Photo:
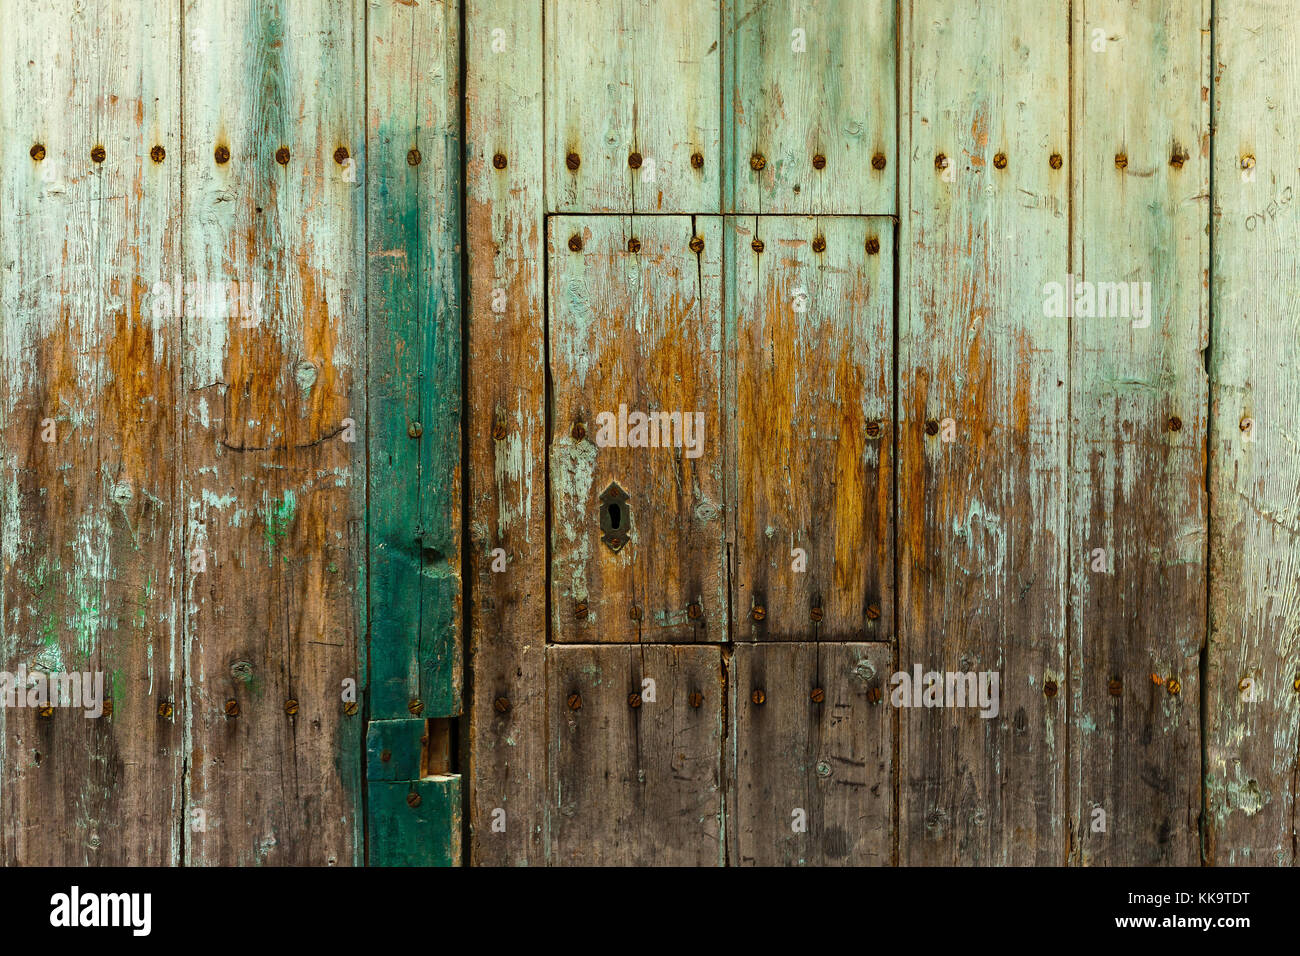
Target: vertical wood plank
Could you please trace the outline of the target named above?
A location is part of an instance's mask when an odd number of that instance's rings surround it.
[[[1202,351],[1208,339],[1207,218],[1209,191],[1208,88],[1208,5],[1171,1],[1134,5],[1123,0],[1091,0],[1074,6],[1074,163],[1071,322],[1071,524],[1070,791],[1074,860],[1087,865],[1197,865],[1200,854],[1200,651],[1205,638],[1206,555],[1205,444],[1208,393]],[[1067,277],[1053,277],[1065,300]]]
[[[542,5],[534,0],[466,0],[466,222],[469,263],[468,318],[468,458],[472,675],[470,723],[470,860],[478,865],[530,865],[545,861],[546,737],[545,661],[547,596],[544,245],[542,82]]]
[[[1211,357],[1212,408],[1210,452],[1210,628],[1206,683],[1206,860],[1219,865],[1296,865],[1297,760],[1300,720],[1300,456],[1295,437],[1295,414],[1300,405],[1300,319],[1294,307],[1300,292],[1295,252],[1300,235],[1294,211],[1300,184],[1294,157],[1300,145],[1300,52],[1296,44],[1297,10],[1288,4],[1263,0],[1222,0],[1216,5],[1213,99],[1214,108],[1213,323]]]
[[[550,792],[555,807],[550,827],[553,862],[563,865],[722,865],[725,861],[722,808],[723,687],[720,649],[714,647],[645,645],[638,647],[555,646],[548,648],[548,669]],[[646,679],[654,681],[654,701],[649,700]],[[641,695],[635,708],[629,700],[632,694]]]
[[[1027,0],[978,7],[949,0],[914,0],[909,5],[911,119],[906,132],[910,182],[900,266],[899,422],[899,670],[999,671],[1000,714],[984,720],[972,709],[900,709],[900,862],[908,864],[1042,864],[1063,862],[1066,850],[1064,694],[1045,695],[1064,680],[1065,628],[1067,327],[1065,321],[1041,317],[1041,288],[1067,270],[1069,168],[1054,168],[1048,157],[1068,154],[1068,3]],[[1003,169],[994,164],[998,152],[1009,158]]]
[[[897,3],[892,0],[822,0],[815,5],[789,0],[735,0],[726,4],[725,51],[729,89],[725,112],[728,122],[726,169],[727,210],[743,213],[822,214],[891,214],[896,211],[895,162],[897,110]]]
[[[9,5],[0,35],[0,400],[0,670],[101,673],[111,709],[88,721],[85,710],[58,706],[44,719],[33,709],[0,709],[0,860],[39,866],[166,865],[179,861],[180,732],[155,716],[157,701],[176,697],[183,665],[180,657],[176,443],[180,357],[176,323],[154,309],[153,289],[177,271],[179,246],[169,223],[179,204],[179,4],[167,0],[92,7],[60,0],[32,15]]]
[[[345,679],[364,687],[364,621],[358,611],[364,579],[365,346],[361,294],[364,264],[364,11],[360,0],[249,3],[245,0],[189,0],[185,7],[185,282],[261,284],[260,310],[231,315],[210,300],[186,301],[184,493],[187,509],[187,811],[203,810],[207,827],[187,832],[186,859],[199,864],[350,864],[360,856],[360,713],[346,714],[342,696]]]
[[[732,863],[739,865],[888,865],[893,847],[892,719],[887,685],[893,668],[893,650],[888,644],[771,643],[737,645],[732,661],[733,676],[729,683],[730,753],[733,787],[729,828],[734,844]]]
[[[663,0],[653,3],[624,0],[546,0],[546,148],[548,212],[713,213],[720,212],[720,0]]]
[[[891,449],[893,405],[893,226],[891,220],[841,217],[728,218],[735,273],[736,383],[736,542],[734,588],[735,636],[752,640],[889,640],[893,633],[893,491]]]
[[[554,217],[548,222],[550,363],[552,376],[551,504],[552,514],[552,636],[558,642],[608,643],[645,641],[686,642],[725,640],[727,621],[726,560],[723,544],[722,328],[721,313],[722,220],[717,217],[587,217]],[[608,512],[627,542],[618,545],[602,525],[602,512],[611,499],[618,512]],[[641,425],[633,414],[680,415],[677,425],[662,417]],[[653,439],[658,447],[632,446]]]
[[[384,0],[370,6],[368,25],[367,209],[369,354],[369,485],[370,717],[384,719],[420,712],[425,716],[452,716],[461,713],[460,577],[461,445],[460,253],[459,12],[457,2],[406,3]]]

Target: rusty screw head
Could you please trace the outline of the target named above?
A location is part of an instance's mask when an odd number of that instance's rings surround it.
[[[751,694],[751,700],[754,705],[761,705],[766,701],[765,692],[760,688],[755,688]]]
[[[825,156],[819,153],[814,155],[812,159],[812,164],[815,169],[820,170],[824,169],[826,165],[826,161]]]
[[[502,153],[499,152],[494,154],[493,159],[493,167],[498,170],[504,170],[507,166],[507,157]]]
[[[1045,682],[1043,690],[1046,697],[1050,698],[1054,698],[1058,691],[1058,684],[1053,680],[1050,679]]]
[[[390,762],[392,757],[391,750],[387,749],[383,749],[380,755],[381,762],[387,763]]]
[[[358,711],[358,704],[355,702],[349,701],[351,702],[345,702],[344,707],[344,713],[348,716],[355,716]]]
[[[231,698],[226,700],[224,707],[224,712],[227,717],[236,717],[240,715],[240,707],[239,702],[235,699]]]
[[[423,712],[425,706],[423,700],[418,698],[413,698],[408,703],[408,711],[414,716],[420,716]]]
[[[756,238],[751,241],[751,249],[756,253],[761,253],[764,251],[765,245],[761,239]]]
[[[173,716],[174,710],[172,702],[164,700],[158,703],[157,716],[164,719],[170,720]]]
[[[751,169],[757,171],[764,169],[766,165],[766,158],[760,153],[755,153],[751,155],[750,162]]]
[[[689,243],[689,247],[692,252],[698,254],[704,250],[704,240],[698,235],[692,238]]]
[[[932,436],[937,434],[939,430],[939,426],[937,420],[929,419],[925,425],[925,430],[926,434]]]
[[[868,255],[875,255],[879,253],[880,247],[880,243],[878,237],[869,237],[866,241],[865,245],[866,251]]]
[[[1170,161],[1170,165],[1176,168],[1181,168],[1189,157],[1188,152],[1180,147],[1175,147],[1171,154]]]
[[[150,155],[153,162],[160,163],[165,159],[166,151],[161,145],[156,145],[151,148]]]
[[[627,246],[629,253],[635,254],[639,253],[641,246],[639,239],[634,237],[629,238]]]
[[[704,165],[704,158],[702,154],[698,152],[694,152],[691,156],[690,161],[692,168],[697,169],[702,169]]]
[[[333,152],[333,158],[336,164],[342,165],[349,159],[349,150],[344,146],[340,146]]]
[[[44,719],[48,719],[52,718],[54,712],[54,708],[52,704],[46,704],[41,706],[38,712],[38,717]]]
[[[688,700],[690,705],[693,709],[697,709],[702,705],[703,697],[700,692],[696,691],[690,693]]]
[[[754,621],[764,621],[766,614],[765,607],[762,605],[755,605],[752,610],[752,617]]]
[[[872,168],[878,171],[885,169],[886,165],[886,158],[884,154],[878,152],[873,155],[871,162]]]
[[[585,424],[581,422],[575,422],[571,429],[571,436],[576,441],[581,441],[585,439],[586,435]]]
[[[582,701],[580,695],[577,693],[571,693],[567,699],[567,706],[572,711],[580,710],[582,706]]]
[[[45,158],[46,152],[44,145],[40,143],[36,143],[30,149],[29,154],[34,161],[40,162]]]
[[[1049,159],[1049,164],[1052,169],[1057,170],[1061,169],[1063,164],[1063,157],[1058,153],[1053,152]]]
[[[406,798],[407,805],[413,809],[419,807],[422,801],[420,794],[416,792],[409,792]]]
[[[1118,678],[1111,678],[1108,683],[1108,691],[1110,695],[1117,697],[1122,695],[1122,681]]]
[[[506,427],[504,422],[499,420],[494,423],[492,434],[493,439],[501,442],[506,436]]]
[[[1114,163],[1116,167],[1123,170],[1128,164],[1128,158],[1124,152],[1120,152],[1115,155]]]
[[[642,700],[639,693],[634,692],[628,695],[628,704],[630,708],[635,709],[641,708]]]
[[[810,617],[813,622],[819,622],[823,619],[824,613],[823,608],[819,606],[815,606],[810,609]]]
[[[574,609],[575,616],[580,620],[588,618],[588,604],[584,601],[580,601],[575,604]]]
[[[881,612],[879,606],[875,604],[871,604],[866,609],[866,617],[870,620],[878,620]]]
[[[824,690],[820,687],[814,687],[810,693],[810,700],[816,703],[821,703],[824,699]]]
[[[826,243],[824,237],[819,235],[814,238],[812,242],[812,250],[817,253],[823,252],[826,247]]]
[[[283,145],[276,150],[275,157],[276,162],[283,166],[288,164],[290,157],[290,152],[288,148]]]
[[[1181,688],[1181,682],[1175,677],[1170,677],[1166,685],[1167,690],[1170,695],[1179,695]]]
[[[413,166],[419,165],[422,160],[422,154],[418,148],[411,148],[407,154],[407,161],[408,165]]]
[[[629,618],[636,623],[642,620],[643,613],[641,607],[637,605],[632,605],[629,611]]]
[[[422,436],[422,424],[417,421],[410,421],[407,430],[409,438],[416,439]]]
[[[873,686],[868,690],[867,697],[870,703],[877,704],[882,700],[882,693],[879,686]]]
[[[493,703],[494,709],[497,713],[502,714],[508,713],[510,709],[510,702],[505,696],[495,698]]]
[[[941,170],[946,169],[949,164],[949,160],[943,152],[936,154],[934,163],[936,169]]]
[[[214,151],[214,159],[219,164],[224,164],[228,162],[230,158],[230,153],[229,148],[223,144],[217,146]]]
[[[284,710],[287,715],[294,716],[298,714],[299,708],[299,702],[295,699],[286,699],[284,706]]]
[[[1182,427],[1181,419],[1177,416],[1171,416],[1168,422],[1168,426],[1171,431],[1179,431]]]
[[[98,164],[104,162],[106,155],[105,148],[101,145],[97,145],[91,149],[91,157],[92,161]]]
[[[994,167],[1000,170],[1006,168],[1007,164],[1007,158],[1005,153],[999,152],[995,156],[993,161]]]
[[[879,437],[881,433],[881,427],[879,422],[873,421],[866,424],[866,433],[868,437],[874,439]]]
[[[701,618],[702,610],[700,603],[693,602],[688,605],[687,612],[689,618],[693,620]]]
[[[579,155],[575,152],[569,152],[566,156],[566,165],[569,170],[575,171],[580,168],[581,161]]]
[[[1252,155],[1248,154],[1241,157],[1240,166],[1243,169],[1249,169],[1255,167],[1255,159]]]
[[[571,252],[580,252],[583,247],[583,243],[582,239],[579,235],[575,234],[569,238],[567,246]]]
[[[632,169],[639,169],[642,165],[643,160],[642,155],[638,152],[634,151],[629,154],[628,161],[628,166]]]
[[[1253,419],[1248,417],[1240,419],[1239,428],[1242,432],[1249,432],[1253,426]]]

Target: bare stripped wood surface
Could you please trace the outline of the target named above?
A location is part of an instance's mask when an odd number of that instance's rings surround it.
[[[896,109],[897,9],[896,0],[824,0],[811,4],[787,0],[737,0],[725,4],[724,53],[727,59],[728,145],[726,161],[727,211],[750,213],[890,214],[896,212]]]
[[[893,528],[892,424],[893,408],[893,223],[881,218],[763,216],[727,219],[735,272],[736,385],[735,402],[736,533],[733,634],[740,640],[880,640],[892,638]]]
[[[549,823],[552,862],[558,865],[720,865],[724,864],[722,772],[723,684],[720,648],[701,646],[644,645],[640,647],[553,646],[547,649],[551,815]]]
[[[261,283],[261,314],[232,316],[196,310],[185,317],[184,497],[186,506],[187,694],[181,712],[188,725],[187,809],[204,811],[206,827],[186,829],[186,859],[197,864],[350,864],[360,856],[360,715],[344,714],[343,681],[364,682],[359,590],[364,574],[365,341],[360,289],[364,288],[364,21],[359,0],[253,4],[191,0],[185,7],[184,168],[186,281]]]
[[[1074,6],[1074,212],[1071,319],[1071,489],[1070,782],[1074,858],[1078,863],[1116,865],[1195,864],[1200,860],[1200,653],[1205,637],[1206,563],[1205,447],[1208,395],[1202,351],[1208,344],[1208,33],[1208,5],[1171,0],[1135,5],[1118,0],[1091,0]]]
[[[546,74],[546,180],[548,212],[713,213],[720,212],[720,0],[661,0],[652,4],[622,0],[545,0]]]
[[[460,569],[461,498],[460,431],[461,397],[460,257],[459,10],[456,2],[427,2],[417,5],[385,0],[371,6],[368,22],[367,168],[369,467],[370,718],[395,718],[418,712],[427,717],[455,716],[461,712]]]
[[[467,479],[469,490],[472,697],[469,703],[471,862],[488,865],[540,864],[545,858],[546,729],[545,662],[547,592],[544,247],[541,5],[533,0],[469,0],[466,10],[466,222],[469,263],[468,357]]]
[[[717,217],[552,217],[548,222],[550,367],[552,375],[551,500],[552,518],[552,639],[561,642],[604,643],[725,641],[727,602],[723,540],[722,330],[721,309],[722,220]],[[602,510],[626,537],[624,545],[610,546]]]
[[[105,711],[89,720],[86,708],[55,707],[46,719],[33,709],[0,709],[0,859],[26,865],[162,865],[178,862],[182,804],[180,728],[155,716],[158,701],[178,697],[183,666],[178,609],[177,415],[180,355],[176,321],[155,311],[154,283],[170,281],[179,266],[177,233],[168,226],[179,204],[179,7],[166,0],[88,7],[65,0],[42,6],[38,16],[6,3],[0,15],[0,311],[0,670],[102,673]]]
[[[1295,158],[1300,142],[1300,54],[1296,41],[1299,10],[1288,4],[1266,0],[1226,0],[1216,5],[1213,99],[1214,110],[1213,329],[1209,372],[1212,384],[1210,460],[1210,629],[1206,683],[1205,851],[1207,862],[1220,865],[1296,865],[1296,808],[1300,718],[1300,460],[1294,423],[1300,404],[1300,320],[1295,307],[1300,288],[1295,250],[1300,236],[1295,214],[1300,184]]]
[[[894,666],[891,645],[803,643],[739,644],[732,658],[729,697],[730,736],[728,762],[732,790],[728,797],[732,865],[889,865],[893,850],[893,727],[888,684]]]
[[[899,315],[899,669],[999,671],[1001,696],[1000,717],[983,720],[973,709],[903,709],[900,714],[900,861],[907,864],[1060,864],[1065,858],[1065,701],[1057,690],[1065,676],[1067,329],[1065,320],[1042,317],[1042,285],[1065,275],[1067,267],[1069,167],[1053,168],[1052,154],[1068,159],[1068,70],[1061,67],[1069,32],[1068,3],[1033,0],[974,6],[950,0],[914,0],[909,6],[911,121],[906,132],[911,185],[904,216]]]

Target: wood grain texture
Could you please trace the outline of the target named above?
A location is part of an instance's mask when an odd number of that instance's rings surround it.
[[[186,832],[186,859],[194,864],[351,864],[360,857],[361,716],[346,717],[341,696],[345,678],[365,686],[361,584],[365,581],[364,477],[365,445],[364,237],[364,18],[359,0],[258,3],[190,0],[185,7],[184,113],[185,281],[260,283],[264,293],[260,317],[194,310],[185,319],[184,472],[188,556],[201,549],[205,569],[186,564],[187,808],[205,811],[206,829]],[[286,713],[286,700],[298,701],[296,716]]]
[[[428,718],[461,713],[460,567],[461,501],[461,312],[459,80],[459,10],[457,2],[427,2],[420,5],[386,0],[371,5],[367,25],[367,190],[368,390],[370,673],[369,713],[372,718],[394,718],[418,711]]]
[[[725,163],[726,211],[753,214],[893,214],[896,210],[896,123],[897,3],[892,0],[822,0],[814,5],[790,0],[736,0],[725,5],[724,54],[726,58],[728,143]]]
[[[887,218],[738,217],[727,222],[734,267],[735,353],[734,466],[736,470],[733,635],[740,640],[889,640],[893,633],[893,485],[891,447],[893,404],[893,223]]]
[[[893,668],[893,648],[887,644],[830,644],[806,643],[738,644],[732,658],[729,685],[729,829],[732,865],[889,865],[893,850],[893,727],[888,684]]]
[[[545,319],[541,5],[533,0],[466,0],[465,172],[469,269],[467,354],[469,363],[467,429],[470,551],[472,686],[469,715],[469,766],[470,861],[482,865],[535,865],[545,860],[546,729],[545,668],[547,581]],[[504,822],[494,829],[493,813],[503,813]],[[493,437],[498,422],[505,428],[501,438]]]
[[[969,709],[907,709],[900,712],[900,862],[907,864],[1060,864],[1066,854],[1065,695],[1045,696],[1045,686],[1064,680],[1067,523],[1067,323],[1042,317],[1042,286],[1067,272],[1069,168],[1052,169],[1049,156],[1068,153],[1068,5],[1064,0],[972,6],[951,0],[912,0],[904,43],[910,45],[911,121],[905,133],[910,183],[900,247],[899,357],[899,670],[999,671],[1000,715],[986,720]],[[1004,169],[993,164],[999,151],[1009,158]]]
[[[0,669],[9,672],[101,672],[112,714],[86,720],[86,710],[58,707],[44,720],[32,709],[0,709],[0,861],[36,866],[167,865],[180,860],[181,736],[179,728],[154,716],[158,700],[178,697],[183,666],[179,617],[177,448],[180,348],[176,323],[152,310],[153,283],[169,280],[179,265],[179,244],[171,223],[179,203],[179,5],[165,0],[91,6],[60,0],[33,12],[8,3],[0,11],[0,370]],[[155,144],[168,151],[164,163],[149,159]]]
[[[554,217],[548,221],[550,366],[552,377],[551,497],[552,521],[552,638],[559,642],[607,643],[649,641],[682,643],[725,640],[727,621],[726,566],[723,537],[722,335],[721,274],[723,227],[719,217],[590,217]],[[629,537],[618,551],[602,541],[602,497],[614,484],[629,497],[618,512]],[[599,442],[633,435],[631,414],[680,414],[681,429],[659,420],[643,431],[654,434],[660,447],[602,447]],[[622,406],[631,425],[601,437],[602,414],[621,419]],[[696,423],[696,452],[687,448],[686,418]],[[695,238],[704,242],[698,253],[689,246]]]
[[[1207,863],[1222,865],[1295,865],[1297,860],[1296,788],[1300,727],[1300,547],[1300,459],[1294,420],[1300,405],[1300,320],[1294,307],[1300,287],[1295,251],[1300,234],[1294,211],[1300,184],[1295,161],[1300,113],[1300,52],[1296,44],[1297,11],[1292,5],[1265,0],[1225,0],[1216,5],[1213,98],[1215,138],[1213,240],[1210,462],[1210,629],[1206,682],[1205,852]]]
[[[720,0],[545,0],[546,75],[546,180],[548,211],[600,213],[720,213]]]
[[[368,832],[371,863],[382,861],[383,865],[407,867],[458,867],[462,861],[462,814],[463,800],[460,776],[443,774],[412,781],[393,782],[377,781],[368,783],[367,790],[371,826]]]
[[[647,645],[636,647],[555,646],[548,648],[549,756],[552,809],[549,824],[552,862],[559,865],[722,865],[725,861],[722,794],[723,678],[720,649],[714,647]],[[654,682],[654,701],[648,700],[646,678]],[[642,695],[639,707],[629,705],[631,694]]]
[[[1074,861],[1087,865],[1196,865],[1200,856],[1200,653],[1205,637],[1206,565],[1205,442],[1208,388],[1201,350],[1208,346],[1208,237],[1205,230],[1209,195],[1208,82],[1208,5],[1173,1],[1134,5],[1120,0],[1092,0],[1074,7],[1073,209],[1072,266],[1076,291],[1071,324],[1071,474],[1070,795]]]

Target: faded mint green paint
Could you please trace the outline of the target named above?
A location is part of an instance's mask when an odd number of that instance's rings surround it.
[[[411,781],[419,778],[424,735],[426,731],[426,721],[418,717],[392,720],[372,720],[367,727],[367,778],[370,782],[385,781]]]
[[[420,700],[424,717],[455,716],[461,711],[460,582],[460,408],[461,404],[460,293],[460,148],[457,110],[457,4],[381,4],[372,8],[369,25],[369,100],[376,126],[370,130],[368,159],[370,420],[368,434],[371,469],[369,516],[370,594],[370,715],[378,719],[408,716],[411,701]]]
[[[461,833],[462,811],[461,776],[443,775],[415,781],[389,782],[371,782],[368,786],[370,820],[369,843],[369,864],[379,866],[458,866],[461,862]]]

